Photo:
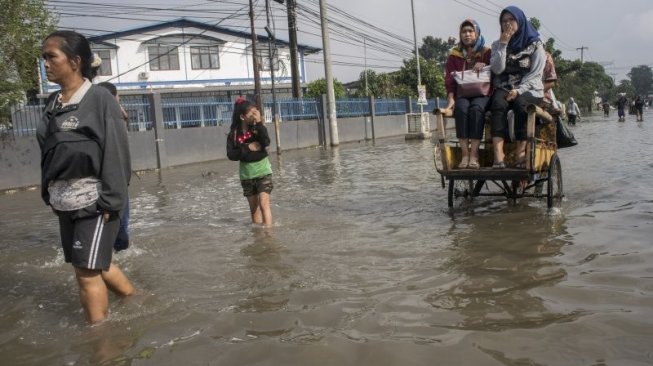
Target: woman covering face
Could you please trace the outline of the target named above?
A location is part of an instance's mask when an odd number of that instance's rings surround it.
[[[493,82],[495,89],[490,105],[492,124],[491,132],[494,150],[494,162],[493,167],[500,169],[506,167],[504,148],[504,140],[508,138],[508,122],[507,118],[509,110],[514,113],[514,136],[517,143],[517,147],[511,160],[516,168],[526,168],[526,132],[527,114],[526,107],[530,104],[541,105],[544,95],[544,85],[542,81],[543,72],[546,62],[546,55],[538,33],[528,20],[522,10],[514,6],[509,6],[502,11],[499,18],[501,33],[499,39],[492,44],[491,68],[494,75]]]

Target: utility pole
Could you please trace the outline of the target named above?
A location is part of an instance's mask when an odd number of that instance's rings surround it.
[[[275,76],[274,69],[276,65],[274,59],[276,55],[276,38],[270,27],[270,7],[269,0],[266,0],[266,16],[267,24],[265,28],[268,36],[269,67],[270,71],[271,81],[272,99],[273,99],[272,115],[275,131],[276,149],[277,155],[281,154],[280,137],[276,98],[275,83]],[[275,42],[274,51],[273,51],[272,42]]]
[[[296,0],[286,0],[287,10],[287,14],[290,50],[291,71],[292,85],[292,93],[294,98],[302,98],[301,82],[299,73],[298,52],[296,16]]]
[[[258,55],[256,46],[257,42],[257,38],[254,25],[254,15],[253,0],[249,0],[249,12],[251,33],[252,45],[253,67],[254,78],[255,92],[255,102],[259,110],[263,110],[261,103],[261,85],[259,68],[258,59]]]
[[[418,46],[416,30],[415,14],[414,7],[414,0],[411,0],[412,20],[413,24],[414,42],[416,60],[417,72],[417,87],[419,88],[422,84],[421,79],[420,62]],[[423,113],[423,106],[420,102],[420,113]]]
[[[323,45],[325,72],[325,77],[327,84],[327,104],[330,132],[331,146],[338,146],[339,142],[337,120],[336,111],[334,86],[331,67],[331,56],[329,35],[326,4],[326,0],[319,0],[320,10],[321,26]]]
[[[367,67],[366,47],[366,39],[365,37],[363,38],[364,44],[364,72],[365,92],[365,96],[369,96],[368,78]]]
[[[581,52],[581,63],[585,62],[584,61],[584,56],[583,58],[584,52],[584,50],[589,49],[588,47],[582,46],[578,48],[576,48],[576,50],[580,50]]]

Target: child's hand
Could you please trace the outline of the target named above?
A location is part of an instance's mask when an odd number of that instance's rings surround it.
[[[259,110],[258,109],[254,109],[252,114],[252,118],[253,124],[258,124],[262,123],[262,118]]]
[[[249,144],[248,143],[248,147],[250,151],[261,151],[261,146],[259,142],[253,142]]]

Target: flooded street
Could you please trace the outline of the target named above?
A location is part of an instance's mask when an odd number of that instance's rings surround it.
[[[503,198],[480,198],[470,203],[457,202],[452,213],[447,206],[447,194],[434,167],[431,141],[405,142],[403,137],[346,145],[330,150],[310,149],[284,152],[280,158],[272,157],[275,187],[271,196],[275,227],[266,230],[251,225],[235,162],[217,161],[134,175],[130,189],[132,248],[115,256],[116,261],[143,294],[124,300],[111,297],[111,319],[97,327],[85,326],[72,268],[63,261],[56,218],[42,202],[37,189],[0,196],[0,358],[4,365],[594,365],[653,365],[653,114],[649,110],[640,124],[630,115],[625,123],[596,114],[571,127],[580,145],[560,151],[566,198],[559,209],[547,211],[545,199],[523,199],[513,203]]]

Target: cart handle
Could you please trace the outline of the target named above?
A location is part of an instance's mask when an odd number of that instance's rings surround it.
[[[540,107],[534,104],[530,104],[527,108],[527,112],[530,114],[531,113],[535,113],[536,116],[550,123],[553,122],[553,118],[548,112],[544,110]]]
[[[437,115],[441,115],[446,118],[450,118],[453,117],[453,110],[451,109],[439,108],[437,108],[433,110],[433,114]]]

